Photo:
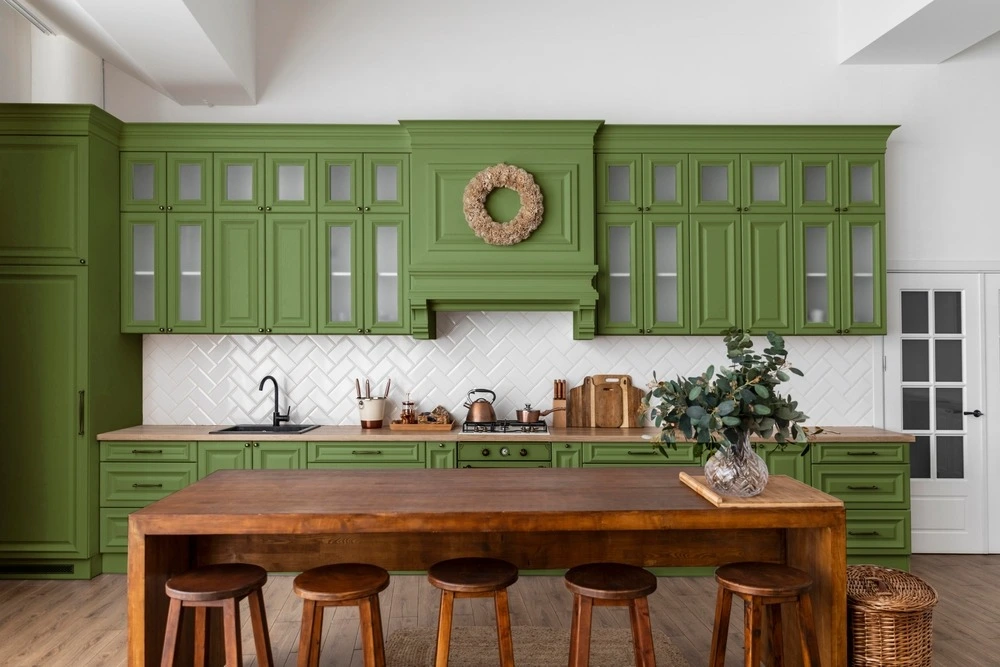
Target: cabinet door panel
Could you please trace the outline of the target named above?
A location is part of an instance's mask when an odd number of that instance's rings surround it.
[[[811,468],[809,454],[802,456],[803,445],[789,444],[783,448],[773,443],[761,443],[757,448],[757,452],[762,456],[767,464],[769,473],[773,475],[785,475],[807,484],[811,484]]]
[[[265,212],[293,212],[307,213],[316,211],[316,155],[309,153],[268,153],[265,157],[266,180]]]
[[[166,155],[161,152],[126,152],[121,154],[121,178],[120,203],[122,211],[165,211],[166,198]]]
[[[688,215],[659,215],[651,214],[644,217],[643,224],[644,237],[643,246],[644,283],[642,287],[646,333],[667,334],[686,333],[689,327],[688,318]]]
[[[689,158],[690,168],[691,212],[712,213],[737,212],[740,206],[739,155],[731,154],[691,154]]]
[[[741,197],[743,213],[790,213],[792,209],[791,180],[791,156],[787,154],[742,154],[741,159]]]
[[[840,204],[842,213],[878,213],[884,211],[883,193],[884,189],[884,156],[872,154],[840,155]]]
[[[643,190],[642,203],[644,212],[678,212],[687,210],[687,186],[688,168],[687,155],[650,154],[643,156],[643,167],[642,172]]]
[[[740,231],[740,215],[691,215],[691,278],[692,282],[691,333],[718,334],[723,331],[741,326],[740,309],[740,277],[742,273]]]
[[[408,164],[409,156],[404,154],[365,154],[364,159],[364,197],[363,212],[392,213],[406,213],[409,209],[409,181]]]
[[[259,470],[263,469],[276,470],[294,470],[306,468],[306,443],[274,442],[254,442],[252,448],[253,468]]]
[[[362,214],[350,215],[338,215],[320,216],[319,223],[318,261],[319,271],[318,285],[319,329],[320,333],[357,333],[362,327],[363,281],[359,275],[359,269],[363,264],[362,249],[363,241],[361,233]]]
[[[598,235],[597,253],[599,269],[598,278],[599,307],[598,332],[608,334],[638,334],[644,332],[644,322],[642,312],[642,271],[639,245],[642,215],[635,214],[603,214],[598,216]]]
[[[252,468],[251,442],[210,441],[198,443],[197,466],[198,479],[201,479],[218,470],[243,469],[248,469]]]
[[[796,212],[807,213],[830,213],[839,212],[840,205],[839,186],[839,163],[837,154],[804,154],[793,156],[793,207]]]
[[[457,464],[457,444],[453,442],[446,443],[442,442],[437,443],[431,442],[426,443],[427,449],[427,468],[455,468]]]
[[[131,333],[160,333],[166,330],[166,302],[167,282],[165,274],[166,260],[166,216],[162,213],[126,213],[121,215],[121,301],[122,332]]]
[[[771,331],[781,334],[793,334],[791,262],[792,225],[790,215],[751,214],[743,216],[742,224],[743,300],[743,328],[755,333],[761,334]]]
[[[211,212],[213,203],[213,157],[211,153],[169,153],[166,157],[167,164],[166,195],[167,210],[174,212]]]
[[[363,199],[364,195],[363,182],[362,153],[348,153],[340,154],[318,154],[318,178],[317,191],[319,195],[318,211],[323,212],[352,213],[361,213],[363,209]]]
[[[205,213],[169,213],[166,220],[167,234],[167,333],[212,333],[212,215]]]
[[[840,252],[842,285],[841,299],[843,334],[884,334],[886,330],[884,217],[876,215],[841,216],[841,248]]]
[[[405,292],[407,283],[405,266],[408,216],[389,214],[372,214],[364,216],[365,282],[365,333],[407,333],[409,329],[409,314]]]
[[[603,154],[596,157],[597,195],[598,213],[638,213],[643,205],[640,193],[641,175],[641,154]]]
[[[839,215],[833,214],[798,215],[794,219],[793,250],[795,334],[834,334],[840,327],[840,296],[841,284],[839,259],[837,253],[840,244],[837,232]]]
[[[15,325],[0,329],[0,366],[3,370],[5,386],[13,390],[4,392],[4,410],[13,417],[5,425],[7,441],[0,478],[0,552],[26,557],[52,555],[81,558],[91,555],[87,526],[93,523],[98,490],[91,484],[90,459],[93,445],[90,420],[86,418],[89,402],[87,357],[88,339],[87,269],[79,267],[0,267],[0,311]]]
[[[264,192],[263,188],[264,158],[263,154],[255,153],[216,153],[214,157],[215,175],[214,202],[215,210],[223,212],[264,212]]]
[[[221,333],[263,333],[265,304],[262,284],[264,265],[264,216],[260,214],[216,214],[214,218],[214,296],[213,300],[215,331]]]
[[[266,331],[286,333],[312,333],[316,332],[315,273],[315,216],[310,214],[274,214],[266,216],[265,224],[267,233],[265,279],[266,305]]]

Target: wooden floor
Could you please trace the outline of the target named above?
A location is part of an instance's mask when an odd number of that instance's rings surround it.
[[[102,575],[90,581],[0,581],[0,665],[7,667],[68,667],[124,665],[126,635],[125,576]],[[913,572],[935,587],[941,598],[934,612],[935,666],[1000,665],[1000,556],[957,556],[923,555],[913,557]],[[653,627],[666,633],[694,667],[706,664],[715,596],[713,578],[660,578],[658,590],[650,600]],[[513,624],[568,628],[572,601],[559,577],[525,576],[511,588],[510,605]],[[435,626],[438,603],[437,593],[422,576],[395,576],[380,598],[388,635],[401,626]],[[290,576],[270,576],[264,592],[275,662],[279,666],[295,666],[301,604],[291,590]],[[342,608],[327,612],[321,665],[362,666],[356,609]],[[495,619],[488,599],[456,600],[456,625],[493,625]],[[738,600],[734,605],[727,665],[742,665],[742,616]],[[595,626],[628,628],[628,617],[624,609],[600,608],[595,609]],[[245,665],[256,665],[245,603],[242,612]]]

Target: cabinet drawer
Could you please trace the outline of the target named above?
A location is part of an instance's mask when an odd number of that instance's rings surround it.
[[[465,467],[467,463],[494,462],[500,464],[540,462],[551,462],[551,444],[546,442],[513,442],[509,441],[499,442],[458,442],[457,459],[458,467]]]
[[[101,488],[101,507],[133,507],[142,506],[159,499],[192,483],[196,478],[197,463],[160,463],[145,465],[130,463],[101,463]]]
[[[873,510],[849,510],[846,517],[847,533],[847,548],[849,554],[880,554],[891,553],[910,554],[910,510],[891,511]]]
[[[857,444],[819,444],[812,447],[813,463],[849,463],[854,464],[909,463],[909,443],[859,443]]]
[[[126,553],[128,544],[128,515],[137,508],[100,509],[100,551],[104,553]]]
[[[424,468],[424,464],[419,462],[402,462],[380,461],[373,461],[364,463],[350,462],[346,463],[340,462],[324,462],[308,463],[307,468],[313,470],[325,469],[326,470],[354,470],[377,469],[420,469]]]
[[[309,442],[308,448],[307,464],[324,462],[333,463],[392,462],[424,462],[424,442]]]
[[[171,461],[192,462],[196,460],[196,446],[194,442],[173,442],[149,441],[115,442],[105,441],[101,442],[100,453],[101,461]]]
[[[888,508],[908,509],[909,489],[909,465],[900,465],[889,464],[869,467],[861,471],[857,465],[813,465],[813,486],[844,501],[847,508],[865,508],[869,509]]]
[[[702,462],[695,452],[695,445],[690,443],[678,443],[676,451],[665,444],[663,446],[667,453],[666,457],[658,450],[654,444],[647,442],[635,443],[584,443],[583,450],[583,465],[620,464],[657,464],[698,465]]]

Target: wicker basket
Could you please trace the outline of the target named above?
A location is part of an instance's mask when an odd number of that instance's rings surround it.
[[[901,667],[930,667],[932,663],[932,611],[938,600],[936,591],[918,577],[900,570],[869,565],[848,566],[847,578],[849,653],[851,665],[860,666]]]

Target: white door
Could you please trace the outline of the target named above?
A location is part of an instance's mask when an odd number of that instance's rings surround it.
[[[920,274],[890,273],[887,278],[888,306],[888,334],[886,340],[885,402],[886,428],[913,434],[917,441],[910,446],[911,474],[912,551],[919,553],[985,553],[987,546],[984,428],[983,407],[981,328],[981,276],[974,274]]]
[[[986,442],[1000,443],[1000,361],[1000,275],[991,274],[985,277],[984,315],[986,320],[985,335],[986,395],[991,401],[981,410],[987,414],[984,418],[987,436]],[[990,553],[1000,553],[1000,486],[995,482],[987,485],[989,528],[989,540],[988,547]],[[988,480],[1000,480],[1000,449],[995,445],[986,451],[986,474]]]

